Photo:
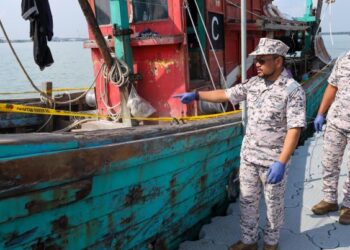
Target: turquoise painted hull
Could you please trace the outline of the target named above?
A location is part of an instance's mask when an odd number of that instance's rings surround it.
[[[58,134],[2,135],[0,142],[0,249],[176,249],[179,243],[196,234],[195,228],[227,201],[227,187],[230,174],[239,167],[239,156],[242,138],[242,130],[239,115],[190,124],[171,126],[156,126],[110,131],[102,131],[71,134]],[[314,117],[325,87],[327,74],[323,74],[311,81],[306,87],[308,98],[307,107],[309,120]],[[312,131],[304,130],[304,138]]]

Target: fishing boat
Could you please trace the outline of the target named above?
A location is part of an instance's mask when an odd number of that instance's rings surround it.
[[[212,215],[223,213],[228,203],[237,197],[237,173],[240,159],[239,153],[243,135],[241,112],[229,104],[213,105],[200,101],[192,105],[184,105],[172,96],[186,91],[228,88],[241,81],[241,6],[239,0],[140,0],[136,1],[114,0],[78,0],[89,24],[89,39],[83,46],[91,51],[95,77],[94,91],[81,100],[78,93],[58,99],[50,96],[51,87],[46,83],[43,99],[1,100],[0,127],[2,133],[0,143],[0,249],[176,249],[181,242],[196,237],[198,230]],[[322,4],[321,0],[314,6],[311,0],[307,0],[307,11],[301,19],[287,19],[270,0],[248,0],[247,5],[247,52],[253,51],[261,37],[279,38],[291,47],[285,66],[304,87],[307,95],[307,114],[309,122],[315,116],[332,68],[332,61],[325,48],[318,29]],[[152,114],[136,117],[128,107],[128,96],[135,93]],[[247,57],[248,76],[254,75],[253,60]],[[309,127],[303,134],[303,139],[307,138],[313,130]],[[47,132],[37,133],[38,128]]]

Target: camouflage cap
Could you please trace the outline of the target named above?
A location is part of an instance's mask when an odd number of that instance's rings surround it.
[[[257,50],[253,51],[250,55],[252,56],[263,55],[275,55],[286,56],[288,51],[289,51],[289,47],[286,44],[279,40],[267,38],[261,38],[259,44],[256,49]]]

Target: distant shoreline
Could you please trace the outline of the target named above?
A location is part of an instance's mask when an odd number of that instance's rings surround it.
[[[350,35],[350,32],[331,32],[333,33],[327,32],[323,32],[320,34],[325,35],[332,35],[330,34],[335,35]]]
[[[54,37],[50,42],[83,42],[89,39],[87,38],[58,38]],[[10,41],[13,43],[25,43],[32,42],[32,40],[30,39],[15,39]],[[7,41],[5,39],[1,38],[0,39],[0,43],[7,43]]]

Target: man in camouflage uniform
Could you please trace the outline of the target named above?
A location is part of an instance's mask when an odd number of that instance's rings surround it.
[[[256,57],[256,64],[258,75],[245,82],[226,90],[219,90],[203,92],[193,92],[176,95],[183,103],[187,104],[195,100],[201,100],[218,103],[230,100],[234,105],[247,99],[248,113],[248,122],[241,152],[240,181],[241,196],[240,194],[241,226],[242,236],[240,241],[230,247],[230,250],[244,250],[257,249],[259,212],[259,200],[263,191],[267,207],[267,218],[264,241],[264,250],[277,249],[280,230],[284,220],[284,198],[287,176],[287,164],[299,140],[301,129],[306,126],[305,102],[305,94],[303,88],[294,80],[288,76],[288,72],[284,68],[284,58],[290,48],[280,41],[266,38],[262,38],[257,49],[251,55]]]
[[[340,172],[340,167],[345,149],[350,139],[350,51],[344,56],[339,58],[335,66],[331,75],[328,80],[329,84],[326,90],[316,118],[314,124],[317,132],[322,131],[322,126],[325,120],[324,115],[330,106],[327,118],[327,125],[324,137],[324,152],[322,161],[323,171],[323,185],[324,199],[313,207],[312,210],[316,215],[322,215],[332,211],[336,211],[339,209],[338,204],[338,194],[337,190]],[[339,222],[346,225],[350,225],[350,166],[349,168],[349,174],[343,188],[344,194],[344,199],[340,213]]]

